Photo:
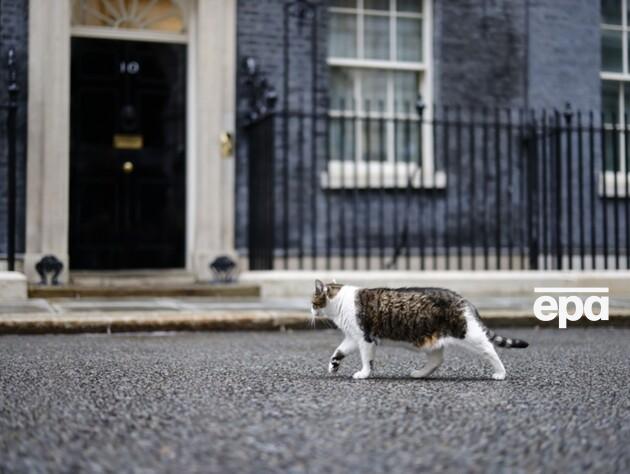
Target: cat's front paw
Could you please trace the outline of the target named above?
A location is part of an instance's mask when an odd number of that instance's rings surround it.
[[[415,378],[423,378],[427,377],[428,374],[427,371],[421,369],[419,370],[414,370],[410,372],[410,377]]]
[[[371,372],[367,371],[361,370],[353,374],[353,379],[366,379],[369,377],[370,373]]]
[[[338,361],[331,361],[329,364],[328,368],[328,372],[331,374],[335,373],[339,370],[340,364]]]
[[[504,372],[497,372],[492,375],[492,379],[500,381],[505,379],[506,375],[506,373]]]

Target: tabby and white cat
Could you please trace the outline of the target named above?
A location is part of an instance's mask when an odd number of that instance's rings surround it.
[[[337,371],[343,358],[359,349],[363,368],[352,376],[356,379],[364,379],[370,376],[373,365],[375,347],[381,340],[392,341],[427,352],[428,361],[422,368],[411,372],[411,377],[418,378],[427,377],[439,367],[443,361],[444,346],[458,345],[471,350],[489,362],[493,369],[492,379],[503,380],[506,375],[505,369],[495,350],[493,343],[500,347],[513,348],[524,348],[529,345],[525,341],[498,336],[483,324],[475,307],[461,296],[449,290],[437,288],[375,288],[371,289],[333,283],[325,284],[316,279],[311,310],[313,317],[328,317],[344,334],[345,338],[332,355],[328,369],[331,374]]]

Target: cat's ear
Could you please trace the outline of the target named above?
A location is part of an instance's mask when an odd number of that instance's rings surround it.
[[[315,290],[316,294],[320,294],[324,292],[325,288],[325,286],[323,282],[321,280],[317,279],[316,278],[315,285]]]

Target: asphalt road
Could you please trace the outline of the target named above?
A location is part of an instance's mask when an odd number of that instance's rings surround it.
[[[338,375],[326,374],[328,358],[341,336],[335,331],[311,331],[280,333],[224,333],[92,336],[0,336],[0,473],[9,472],[256,472],[502,472],[630,472],[630,329],[514,330],[503,332],[532,342],[530,349],[500,352],[509,375],[505,382],[489,381],[490,369],[463,354],[447,353],[445,364],[428,380],[409,380],[406,373],[420,365],[421,356],[399,349],[379,349],[373,379],[362,382],[349,379],[360,363],[355,355],[345,360]]]

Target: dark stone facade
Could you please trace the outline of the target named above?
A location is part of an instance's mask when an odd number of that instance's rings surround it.
[[[524,0],[520,2],[505,0],[433,0],[433,43],[434,101],[439,107],[443,105],[482,108],[523,108],[563,110],[568,101],[574,110],[599,111],[601,105],[600,88],[600,29],[599,0]],[[276,181],[279,190],[288,177],[289,220],[303,229],[303,236],[295,224],[289,232],[289,245],[293,250],[301,240],[306,253],[312,242],[321,248],[327,237],[322,221],[329,207],[339,210],[357,196],[361,204],[353,218],[360,222],[370,221],[368,233],[359,236],[360,246],[375,245],[378,240],[378,219],[370,218],[382,201],[385,211],[386,245],[394,245],[404,220],[401,216],[406,213],[402,192],[387,192],[382,196],[364,191],[325,192],[317,185],[326,157],[323,152],[326,133],[322,122],[289,120],[289,142],[285,161],[283,142],[283,117],[280,113],[276,121]],[[278,110],[284,110],[287,96],[290,109],[299,108],[301,100],[310,107],[312,103],[311,30],[301,30],[295,18],[289,22],[288,51],[290,70],[289,91],[283,90],[283,10],[287,0],[238,0],[237,23],[237,58],[239,66],[246,57],[254,57],[278,93]],[[463,215],[481,215],[497,203],[492,183],[508,181],[508,159],[504,156],[497,169],[492,162],[484,174],[478,149],[475,163],[465,154],[456,161],[457,148],[450,144],[448,169],[451,177],[446,190],[415,192],[427,217],[433,208],[440,217],[435,233],[440,242],[454,242],[462,236],[462,224],[458,225],[458,205]],[[18,252],[24,249],[24,234],[27,88],[28,0],[3,0],[0,4],[0,101],[7,102],[5,65],[8,47],[16,47],[20,90],[18,136]],[[247,92],[243,86],[243,75],[239,69],[237,91],[236,216],[236,247],[242,254],[247,252],[249,174],[247,157],[248,151],[242,118],[247,109]],[[328,24],[325,0],[316,0],[314,4],[321,5],[318,18],[316,64],[318,81],[315,104],[318,113],[325,112],[328,87],[327,44]],[[526,204],[521,197],[526,186],[524,165],[514,158],[513,193],[516,208],[507,208],[491,222],[512,220],[514,224]],[[0,253],[6,250],[6,135],[3,131],[0,135]],[[353,220],[347,222],[348,228],[342,229],[340,215],[332,213],[335,224],[329,225],[333,241],[339,243],[341,233],[346,232],[346,245],[351,245]],[[612,212],[613,200],[604,201],[599,198],[594,220],[587,218],[586,228],[603,226],[601,207],[607,205]],[[459,205],[455,191],[461,189],[469,198],[474,187],[481,193],[485,182],[491,191],[481,200],[467,198]],[[408,228],[414,229],[426,224],[420,212],[412,211]],[[524,245],[523,222],[519,222],[514,237]],[[498,226],[487,229],[490,244],[496,238]],[[277,193],[275,200],[278,210],[282,209],[285,196]],[[280,232],[284,222],[279,211],[274,224]],[[294,139],[301,126],[305,130],[301,145]],[[579,208],[573,207],[572,222],[580,221]],[[0,127],[4,131],[6,114],[3,109],[0,113]],[[438,167],[446,168],[444,156],[436,156]],[[575,186],[580,185],[576,173],[567,173]],[[595,157],[595,169],[602,169],[599,151]],[[315,156],[310,155],[313,142],[317,145]],[[607,225],[612,235],[614,222],[610,219]],[[315,157],[318,167],[309,166]],[[594,185],[586,182],[589,194]],[[564,203],[570,197],[562,194]]]
[[[501,0],[434,1],[433,34],[434,101],[440,111],[442,106],[463,106],[465,115],[473,107],[479,120],[486,106],[490,122],[497,108],[504,115],[511,108],[516,130],[520,111],[526,109],[563,111],[567,102],[574,110],[597,111],[600,107],[600,61],[599,2],[584,0],[528,0],[521,2]],[[419,241],[418,228],[432,227],[424,237],[430,240],[435,236],[440,246],[462,241],[464,246],[480,246],[484,238],[490,246],[498,242],[524,247],[528,244],[526,213],[528,182],[523,144],[514,130],[509,146],[505,132],[496,148],[493,131],[489,131],[489,161],[485,170],[482,163],[481,134],[478,130],[474,159],[469,150],[459,155],[454,138],[435,157],[437,168],[448,171],[449,181],[445,190],[414,191],[413,208],[407,208],[402,191],[389,191],[381,195],[366,190],[328,191],[319,188],[314,191],[307,180],[323,171],[326,158],[319,141],[314,174],[309,146],[312,136],[306,133],[305,154],[290,148],[290,172],[285,195],[275,197],[278,214],[284,213],[283,199],[289,200],[289,255],[309,254],[313,244],[321,254],[327,239],[332,240],[335,254],[343,244],[348,254],[356,241],[361,249],[379,242],[379,219],[373,219],[382,204],[384,210],[385,244],[391,249],[399,239],[403,225],[408,225],[413,242]],[[279,94],[279,109],[282,109],[283,50],[282,7],[284,0],[262,2],[240,0],[238,15],[238,57],[254,56]],[[237,249],[247,252],[247,145],[242,138],[238,152],[237,207]],[[301,45],[290,51],[292,77],[296,77],[296,91],[309,88],[309,68],[297,65],[308,49],[296,31],[287,38],[292,46]],[[576,156],[577,142],[573,139],[573,162],[563,167],[564,185],[570,178],[572,186],[580,186]],[[584,228],[602,227],[602,207],[614,205],[596,196],[595,221],[582,214]],[[276,124],[277,182],[282,184],[282,115]],[[552,137],[536,141],[541,161],[543,142],[551,154]],[[326,76],[325,46],[319,45],[322,78]],[[595,143],[594,168],[602,169],[597,137]],[[570,215],[573,223],[580,223],[580,209],[576,202]],[[569,197],[567,188],[561,195],[566,220]],[[546,209],[548,226],[556,210],[551,201]],[[276,235],[277,246],[281,250],[287,241],[286,235]],[[330,224],[321,224],[329,206],[333,209]],[[596,183],[585,178],[586,193],[590,196]],[[326,31],[326,15],[323,7],[320,42]],[[352,216],[346,225],[340,208],[347,206],[346,216]],[[285,221],[276,218],[276,228],[280,234]],[[548,198],[556,202],[557,192],[550,188]],[[489,223],[478,228],[475,236],[475,220]],[[586,155],[582,163],[584,176],[588,175]],[[556,170],[547,161],[546,173]],[[435,224],[429,219],[432,212],[437,216]],[[555,239],[549,227],[548,241]],[[442,131],[438,131],[438,141],[442,144]],[[457,191],[461,191],[465,197],[458,200]],[[512,147],[511,159],[507,153],[507,146]],[[321,221],[311,226],[314,216]],[[565,245],[568,234],[560,238]],[[289,148],[296,142],[290,139]]]
[[[9,50],[12,46],[16,50],[17,72],[17,78],[19,87],[18,106],[17,146],[17,225],[16,248],[17,252],[24,252],[26,159],[26,118],[27,114],[28,28],[28,0],[3,0],[0,5],[0,104],[6,104],[8,100],[8,76],[6,67]],[[6,109],[2,108],[0,112],[0,253],[4,254],[6,250],[7,182],[7,154]]]
[[[322,1],[311,2],[318,6],[316,22],[308,16],[301,25],[299,18],[293,15],[296,11],[292,10],[285,15],[286,1],[239,0],[237,16],[237,62],[239,66],[237,94],[237,115],[236,216],[236,245],[240,250],[247,246],[248,204],[248,183],[247,142],[245,138],[244,121],[248,108],[248,92],[244,86],[243,61],[249,57],[253,57],[278,94],[277,110],[315,110],[320,113],[326,111],[325,100],[328,88],[328,68],[326,63],[327,47],[327,12]],[[287,187],[292,197],[313,191],[305,188],[299,178],[310,174],[310,169],[303,168],[295,175],[297,166],[294,160],[289,160],[288,179]],[[282,157],[282,145],[284,141],[282,115],[276,121],[276,169],[278,184],[284,179],[284,161]],[[288,120],[289,144],[287,148],[287,155],[296,156],[298,152],[295,138],[299,125],[293,117]],[[284,35],[286,18],[287,24],[287,73],[288,90],[284,91],[285,75]],[[304,150],[310,150],[313,138],[311,133],[304,133]],[[313,103],[313,76],[316,72],[316,97]],[[324,132],[320,125],[315,132],[320,142]],[[296,207],[291,214],[294,221],[301,212]],[[282,205],[282,196],[277,196],[277,208]],[[314,72],[312,57],[313,53],[317,58]],[[316,27],[316,48],[313,48],[314,31]],[[310,123],[303,124],[305,130],[312,130]]]
[[[520,107],[525,106],[527,65],[526,3],[503,0],[461,0],[457,1],[434,1],[434,66],[435,100],[438,104],[480,107]]]
[[[600,72],[601,67],[600,32],[600,0],[529,0],[529,76],[528,85],[529,106],[537,109],[544,108],[557,108],[562,110],[567,102],[572,104],[573,110],[592,111],[599,112],[601,104],[601,95]]]

